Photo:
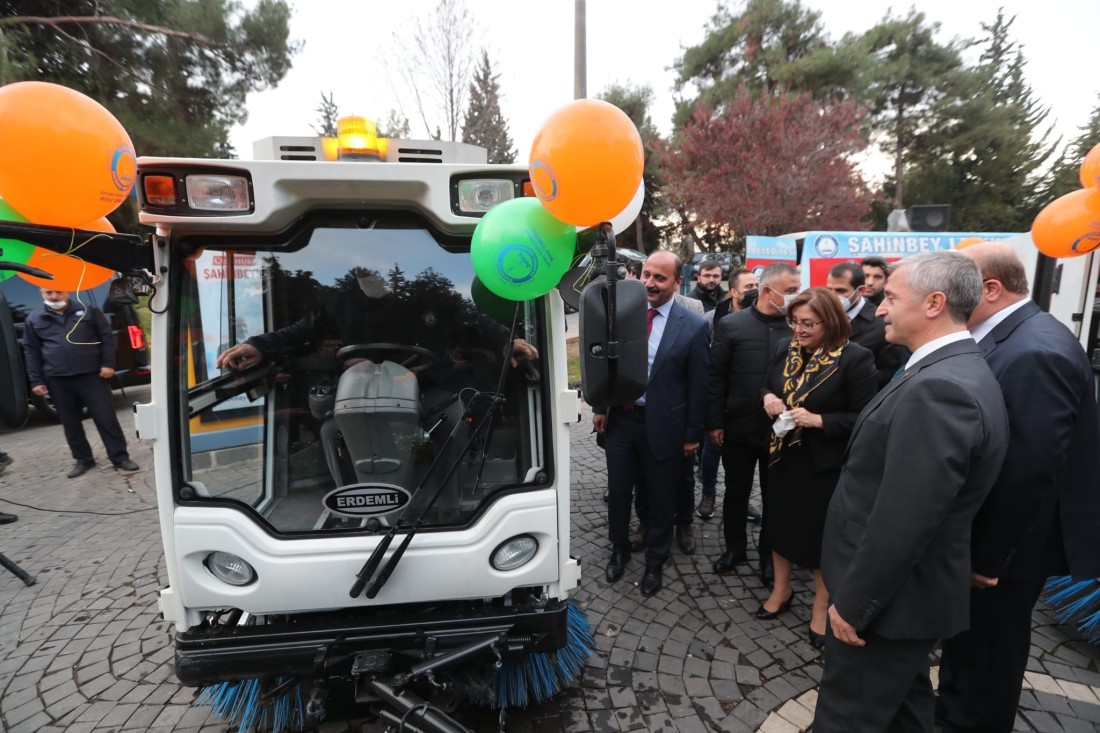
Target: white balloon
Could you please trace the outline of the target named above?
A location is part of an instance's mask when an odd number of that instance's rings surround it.
[[[623,211],[611,219],[610,223],[612,224],[615,234],[619,234],[632,225],[641,211],[644,200],[644,181],[642,181],[630,203],[625,207]]]

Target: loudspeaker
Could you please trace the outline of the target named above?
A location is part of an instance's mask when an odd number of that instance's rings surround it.
[[[951,206],[946,204],[938,205],[920,205],[910,206],[907,210],[907,218],[909,230],[915,232],[943,232],[949,230]]]

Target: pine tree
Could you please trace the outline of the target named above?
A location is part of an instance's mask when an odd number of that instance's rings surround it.
[[[1100,143],[1100,102],[1098,102],[1085,124],[1078,128],[1081,132],[1072,140],[1053,166],[1038,194],[1038,205],[1043,206],[1064,195],[1081,188],[1079,174],[1082,163],[1091,149]]]
[[[488,52],[483,49],[480,63],[475,71],[469,92],[469,102],[463,122],[462,133],[463,142],[481,146],[488,150],[488,162],[493,164],[514,162],[517,154],[508,130],[508,126],[501,112],[498,78],[500,74],[493,74]]]
[[[321,94],[321,103],[315,110],[318,114],[318,125],[311,125],[315,132],[322,137],[334,137],[338,134],[337,126],[337,122],[339,115],[338,106],[335,104],[333,92],[330,90],[327,95],[323,91]]]
[[[910,185],[906,193],[906,204],[945,203],[952,205],[952,228],[958,231],[1021,231],[1027,229],[1038,208],[1036,190],[1040,171],[1052,155],[1055,147],[1049,143],[1050,129],[1044,127],[1050,109],[1040,105],[1024,77],[1026,61],[1021,49],[1009,34],[1014,19],[1008,19],[999,11],[994,23],[981,25],[985,35],[979,66],[958,74],[957,94],[944,98],[933,110],[933,120],[907,175]]]

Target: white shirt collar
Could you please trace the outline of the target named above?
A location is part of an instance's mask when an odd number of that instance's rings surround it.
[[[995,313],[975,326],[971,331],[975,341],[979,342],[984,338],[998,325],[1002,322],[1010,315],[1031,301],[1030,298],[1024,298],[1019,301]]]
[[[959,341],[972,338],[971,333],[966,329],[943,336],[926,343],[913,352],[905,366],[906,371],[910,369],[933,352],[949,344]]]
[[[662,317],[667,319],[670,311],[673,306],[674,298],[670,298],[670,299],[660,306],[654,309],[658,311]]]

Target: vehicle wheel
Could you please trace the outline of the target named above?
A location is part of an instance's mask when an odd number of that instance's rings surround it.
[[[54,422],[60,422],[59,416],[51,398],[48,395],[42,396],[31,393],[30,398],[32,403],[38,412],[49,419]]]
[[[30,397],[32,403],[38,412],[54,422],[60,423],[60,418],[56,408],[49,395],[42,396],[31,394]],[[91,415],[86,407],[82,409],[82,419],[86,419]]]

